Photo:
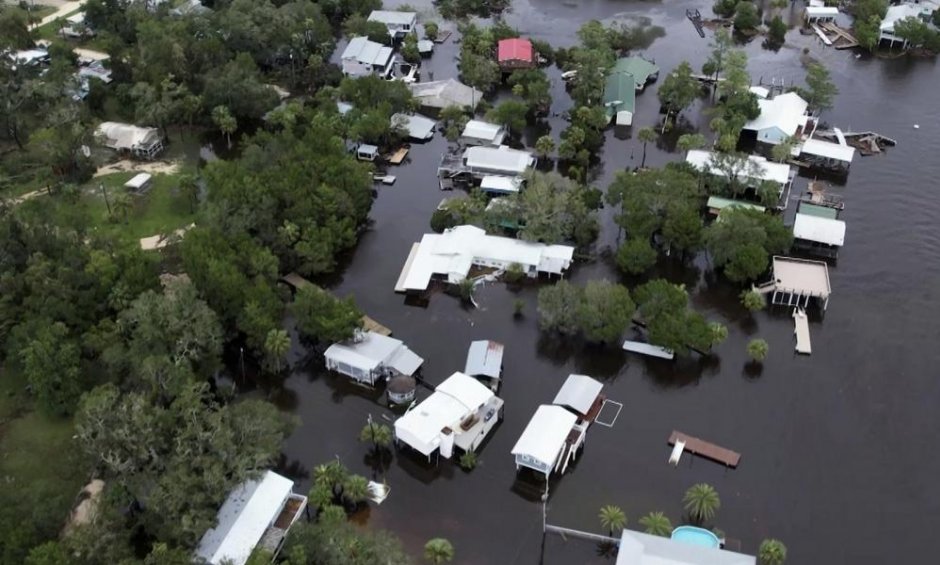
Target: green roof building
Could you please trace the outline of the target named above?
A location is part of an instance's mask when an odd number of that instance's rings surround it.
[[[615,64],[611,72],[616,73],[620,72],[629,74],[633,76],[636,84],[635,89],[640,92],[649,81],[658,79],[659,67],[643,58],[634,56],[619,59]]]
[[[627,126],[632,125],[633,114],[635,109],[635,81],[633,76],[627,73],[619,72],[612,72],[607,78],[604,91],[604,97],[603,101],[608,121],[615,118],[617,125]]]

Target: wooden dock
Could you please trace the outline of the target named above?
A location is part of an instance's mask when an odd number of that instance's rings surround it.
[[[794,309],[793,315],[795,327],[794,332],[796,339],[796,344],[795,348],[796,352],[803,354],[811,354],[811,348],[810,335],[807,316],[805,312],[802,308]]]
[[[379,334],[385,336],[389,336],[393,333],[389,328],[379,323],[367,315],[363,315],[361,318],[364,330]]]
[[[832,44],[836,49],[845,49],[857,47],[859,44],[857,39],[845,29],[832,22],[823,22],[821,21],[816,24],[825,31],[829,33]]]
[[[393,154],[388,158],[388,162],[393,165],[400,165],[403,161],[407,155],[409,151],[409,147],[401,147]]]
[[[685,450],[689,452],[712,460],[723,464],[732,468],[736,468],[742,456],[738,453],[733,451],[674,430],[668,440],[669,445],[675,445],[676,441],[681,441],[685,443]]]

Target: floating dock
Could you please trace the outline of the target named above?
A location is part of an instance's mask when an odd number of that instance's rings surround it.
[[[802,308],[794,309],[793,315],[795,327],[794,333],[796,337],[796,344],[795,348],[796,352],[803,354],[811,354],[811,348],[810,335],[807,316],[805,312]]]
[[[684,443],[684,450],[689,452],[726,465],[727,467],[736,468],[741,458],[740,454],[725,448],[685,434],[674,430],[668,440],[669,444],[674,446],[678,442]]]
[[[400,165],[403,161],[409,152],[409,148],[403,146],[388,158],[388,162],[393,165]]]

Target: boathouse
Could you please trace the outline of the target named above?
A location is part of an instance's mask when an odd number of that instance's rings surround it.
[[[777,145],[792,137],[800,138],[811,133],[806,125],[814,123],[807,113],[808,103],[796,93],[789,92],[778,95],[771,99],[758,99],[758,104],[760,108],[760,116],[744,124],[743,131],[755,132],[757,141],[771,145]]]
[[[527,276],[535,278],[539,273],[560,275],[569,267],[573,259],[574,247],[530,242],[503,237],[487,235],[484,230],[474,226],[465,225],[452,228],[441,234],[425,234],[420,243],[414,244],[402,270],[395,288],[396,292],[422,291],[427,289],[432,279],[438,277],[451,284],[456,284],[467,277],[472,267],[477,266],[496,270],[505,269],[514,264],[519,265]]]
[[[351,38],[341,56],[341,64],[343,75],[353,77],[361,77],[374,74],[384,78],[388,76],[391,71],[393,53],[392,48],[372,41],[363,36]]]
[[[412,376],[423,363],[423,359],[413,352],[400,340],[371,331],[357,332],[354,338],[345,342],[332,344],[324,353],[326,368],[348,376],[362,384],[373,386],[380,380],[397,375]]]
[[[464,372],[468,375],[483,380],[494,392],[498,389],[501,377],[504,348],[503,344],[490,340],[479,340],[471,342],[468,352]]]
[[[419,114],[410,114],[396,113],[391,116],[391,122],[393,127],[397,127],[407,131],[410,138],[421,141],[429,140],[433,137],[437,122]]]
[[[804,213],[798,210],[793,227],[793,232],[795,243],[828,256],[836,256],[844,243],[846,225],[844,221],[834,218],[825,217],[812,213]]]
[[[587,426],[578,423],[578,416],[561,406],[547,405],[540,405],[510,453],[515,457],[516,468],[526,467],[541,473],[547,478],[554,472],[564,473],[569,463],[575,459],[578,450],[584,444]]]
[[[464,146],[482,146],[499,147],[503,142],[506,136],[506,130],[501,126],[478,120],[469,120],[466,125],[459,140]]]
[[[565,407],[577,416],[581,422],[588,426],[596,417],[605,399],[601,392],[603,384],[588,375],[570,374],[553,400],[554,405]]]
[[[855,149],[843,142],[845,138],[841,138],[842,143],[837,143],[816,139],[808,139],[798,147],[800,161],[808,165],[843,172],[847,172],[854,157]]]
[[[718,548],[684,539],[680,537],[670,538],[652,535],[623,528],[617,555],[616,565],[758,565],[755,557]]]
[[[107,147],[125,153],[129,153],[140,158],[153,159],[164,149],[163,137],[157,128],[141,127],[124,123],[114,122],[102,122],[96,130],[96,136]]]
[[[269,470],[259,478],[244,482],[231,492],[219,511],[216,520],[216,526],[206,532],[201,539],[195,551],[196,559],[212,565],[245,565],[256,548],[262,548],[276,557],[290,528],[304,512],[307,504],[307,497],[293,492],[293,481]]]
[[[451,458],[454,446],[465,452],[475,452],[501,418],[504,403],[492,390],[466,374],[455,372],[435,388],[435,392],[419,404],[413,407],[394,423],[395,437],[399,441],[429,458],[436,450],[443,458]]]
[[[414,31],[416,24],[417,16],[416,12],[395,11],[377,10],[373,10],[368,17],[368,21],[373,22],[378,22],[384,24],[388,30],[390,36],[393,40],[397,40]]]
[[[525,69],[534,68],[537,64],[537,55],[530,40],[523,38],[510,38],[498,41],[497,48],[497,58],[498,64],[501,70],[509,72],[518,69]]]
[[[818,300],[823,311],[827,308],[831,289],[828,273],[828,267],[825,262],[777,256],[773,256],[772,265],[772,280],[755,289],[759,292],[771,295],[772,304],[789,306],[806,307],[812,299]]]

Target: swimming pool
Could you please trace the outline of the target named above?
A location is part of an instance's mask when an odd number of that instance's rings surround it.
[[[719,548],[720,544],[719,538],[715,534],[708,530],[692,526],[681,526],[674,529],[671,535],[671,539],[693,545],[715,548]]]

